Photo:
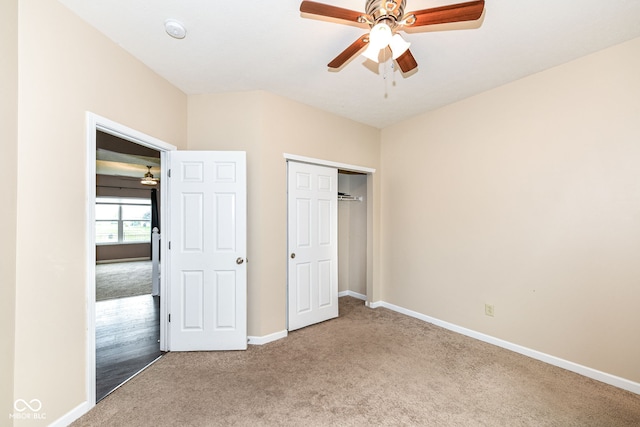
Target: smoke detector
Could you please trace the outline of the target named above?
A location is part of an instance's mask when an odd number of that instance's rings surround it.
[[[167,33],[172,37],[177,39],[181,39],[185,38],[186,34],[186,30],[182,24],[176,20],[172,19],[165,20],[165,29]]]

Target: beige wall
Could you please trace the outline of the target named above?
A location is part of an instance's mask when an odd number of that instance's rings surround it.
[[[286,163],[282,153],[293,154],[375,168],[379,166],[379,131],[374,129],[272,94],[258,91],[237,93],[189,96],[188,148],[192,150],[247,150],[248,178],[248,266],[248,334],[254,336],[263,336],[286,329],[286,273],[287,257],[286,226]],[[372,195],[375,205],[374,214],[378,216],[379,176],[374,174],[374,191]],[[377,228],[373,233],[377,237]]]
[[[47,419],[30,425],[49,424],[85,401],[86,292],[85,267],[87,256],[85,249],[85,165],[86,161],[85,112],[90,111],[180,147],[186,147],[186,96],[82,21],[55,0],[19,0],[19,31],[19,117],[17,230],[16,293],[16,326],[15,397],[26,399],[40,399]],[[45,250],[52,245],[43,245],[43,241],[55,242],[55,250]],[[61,191],[44,191],[43,177],[47,188],[57,188]]]
[[[3,425],[13,425],[13,421],[8,419],[8,414],[13,411],[13,380],[15,337],[14,331],[15,323],[15,286],[17,175],[17,118],[18,96],[17,88],[18,80],[18,35],[17,16],[18,4],[17,0],[9,0],[0,2],[0,51],[2,55],[0,62],[0,169],[0,198],[2,205],[0,209],[0,222],[3,232],[0,241],[0,343],[0,370],[2,377],[0,384],[0,417]]]
[[[382,133],[383,203],[382,218],[383,300],[433,317],[639,383],[640,342],[638,338],[640,287],[640,78],[640,38],[386,128]],[[484,316],[484,303],[495,305],[495,318]]]

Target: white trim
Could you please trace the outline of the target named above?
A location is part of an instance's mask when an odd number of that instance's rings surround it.
[[[375,308],[380,306],[417,319],[430,323],[475,339],[495,345],[532,358],[602,382],[640,395],[640,384],[626,379],[591,368],[563,359],[535,350],[466,328],[435,318],[392,304],[382,301],[370,305],[370,307]]]
[[[366,301],[367,299],[366,295],[355,292],[350,290],[346,290],[338,293],[338,297],[350,296],[361,300]]]
[[[284,158],[288,160],[324,166],[332,167],[341,170],[345,170],[354,172],[369,173],[373,174],[376,170],[372,168],[361,166],[354,165],[331,161],[313,158],[286,153],[283,153]]]
[[[284,338],[288,337],[288,333],[287,329],[282,331],[263,336],[259,337],[257,336],[248,336],[248,344],[253,345],[262,345]]]
[[[133,129],[127,127],[103,117],[97,115],[87,111],[88,120],[90,120],[90,116],[93,118],[94,130],[100,130],[115,136],[155,150],[164,151],[170,151],[177,150],[177,147],[173,145]]]
[[[91,405],[85,401],[80,404],[65,414],[61,417],[49,424],[49,427],[65,427],[69,425],[76,420],[89,411],[95,404]]]
[[[98,127],[99,117],[87,112],[86,117],[86,173],[85,210],[87,214],[85,252],[87,257],[86,262],[86,323],[87,327],[86,334],[86,362],[85,383],[86,401],[82,406],[87,412],[96,405],[96,365],[95,350],[96,346],[95,327],[95,302],[96,298],[95,285],[95,261],[96,257],[95,234],[95,211],[96,189],[96,131]],[[84,414],[80,413],[78,417]]]
[[[365,305],[370,308],[374,309],[376,308],[383,307],[385,303],[381,301],[371,302],[367,301]]]
[[[95,388],[96,378],[95,341],[95,267],[96,261],[95,234],[96,166],[96,131],[99,130],[146,147],[160,151],[161,165],[166,165],[166,151],[177,150],[175,146],[90,112],[86,112],[86,174],[85,203],[87,216],[85,249],[86,257],[86,340],[85,377],[86,401],[60,419],[66,419],[72,416],[79,417],[95,406],[96,396]],[[160,327],[161,350],[164,350],[167,342],[166,321],[161,320]],[[161,319],[167,319],[167,308],[168,298],[163,298],[160,306],[161,314]],[[161,258],[167,259],[166,249],[167,242],[164,238],[161,245]],[[168,182],[166,167],[161,167],[161,182]],[[160,218],[166,218],[167,203],[161,203],[161,210]],[[160,190],[161,200],[166,200],[167,185],[163,185]],[[162,263],[161,288],[165,288],[164,283],[166,263]]]

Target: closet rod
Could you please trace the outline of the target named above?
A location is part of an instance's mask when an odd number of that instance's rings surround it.
[[[363,201],[363,197],[361,196],[356,197],[354,196],[345,196],[339,195],[338,198],[339,201],[357,201],[361,202]]]

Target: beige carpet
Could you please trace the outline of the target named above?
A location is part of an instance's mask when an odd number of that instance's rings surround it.
[[[640,396],[604,384],[382,308],[368,310],[361,301],[346,297],[340,300],[340,318],[290,333],[287,338],[262,346],[251,346],[245,352],[214,352],[170,353],[106,398],[73,426],[365,426],[373,425],[440,426],[640,426]]]
[[[96,264],[96,301],[101,301],[111,299],[151,294],[152,290],[152,265],[151,261],[133,261],[131,262],[124,262],[100,264]]]

